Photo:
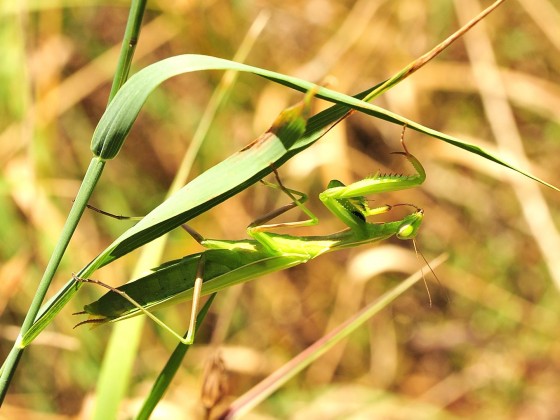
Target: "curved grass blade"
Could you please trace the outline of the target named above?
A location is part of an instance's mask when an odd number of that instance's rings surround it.
[[[316,88],[315,84],[304,80],[248,65],[210,56],[187,54],[172,57],[150,65],[129,79],[111,103],[101,119],[94,133],[91,146],[93,153],[103,159],[110,159],[116,156],[120,149],[149,94],[160,84],[171,77],[190,72],[206,70],[233,70],[252,73],[297,90],[304,92],[314,89],[317,97],[342,105],[343,112],[339,119],[351,109],[400,125],[406,124],[414,129],[502,165],[554,189],[558,189],[550,184],[515,167],[490,154],[482,149],[445,134],[429,128],[359,99],[366,97],[370,100],[376,96],[368,94],[376,91],[378,86],[383,86],[385,82],[354,97],[325,88]],[[302,150],[318,139],[313,136],[307,135],[285,148],[288,150]],[[326,115],[335,114],[342,108],[332,107],[325,111]],[[404,80],[404,75],[399,74],[398,81]],[[394,81],[392,87],[398,82]]]
[[[480,148],[407,119],[384,109],[359,100],[373,91],[375,87],[353,97],[324,88],[319,88],[307,81],[239,63],[213,57],[197,55],[181,55],[155,63],[132,77],[119,92],[100,121],[92,141],[92,150],[101,157],[116,155],[150,92],[166,79],[182,73],[204,70],[221,70],[230,69],[252,73],[301,91],[315,90],[316,96],[338,104],[311,118],[303,135],[278,140],[275,136],[261,137],[245,148],[201,175],[163,203],[113,243],[105,254],[111,260],[119,257],[144,244],[214,206],[252,184],[271,172],[271,165],[277,168],[290,158],[315,142],[335,123],[353,109],[399,125],[405,124],[415,130],[439,139],[514,170],[554,189],[555,187],[503,161]],[[228,178],[219,183],[207,181]]]
[[[129,79],[110,104],[95,132],[91,147],[101,157],[110,158],[116,155],[150,92],[167,78],[190,71],[230,69],[253,73],[300,91],[312,90],[316,96],[337,104],[307,120],[302,105],[299,111],[286,111],[273,128],[248,146],[200,175],[152,211],[137,224],[128,230],[78,273],[78,277],[88,277],[97,269],[164,234],[231,197],[271,173],[273,167],[277,168],[295,155],[313,144],[353,109],[399,125],[405,124],[412,129],[434,137],[512,169],[558,191],[555,187],[503,161],[480,148],[407,119],[384,109],[360,100],[373,91],[376,86],[353,97],[324,88],[320,88],[310,82],[262,69],[218,58],[198,55],[181,55],[158,62],[144,69]],[[22,346],[28,345],[81,286],[71,279],[43,308],[35,323],[21,341]],[[283,124],[285,131],[279,137],[278,126]]]

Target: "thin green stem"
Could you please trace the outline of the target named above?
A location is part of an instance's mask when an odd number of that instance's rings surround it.
[[[0,378],[0,406],[3,402],[9,386],[25,347],[22,338],[31,327],[36,319],[45,296],[72,236],[101,175],[106,161],[96,157],[93,158],[85,175],[80,189],[68,216],[56,246],[52,254],[23,323],[19,335],[2,367]],[[109,99],[109,103],[127,79],[139,34],[147,0],[133,0],[131,6],[124,37]]]
[[[127,80],[131,65],[132,60],[139,37],[142,22],[147,0],[133,0],[131,6],[124,35],[116,70],[113,80],[111,91],[109,97],[109,102],[111,101],[118,91]]]
[[[21,339],[31,327],[38,313],[45,296],[68,245],[89,199],[100,177],[106,161],[97,158],[93,158],[89,166],[77,196],[71,209],[56,246],[52,254],[23,323],[18,337],[2,368],[2,373],[0,377],[0,404],[2,404],[19,360],[24,350],[24,346],[22,346]]]

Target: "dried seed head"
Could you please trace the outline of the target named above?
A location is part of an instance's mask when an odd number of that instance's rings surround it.
[[[202,404],[209,413],[228,393],[228,379],[224,362],[219,351],[217,351],[207,362],[204,373],[204,379],[201,392],[201,400]]]

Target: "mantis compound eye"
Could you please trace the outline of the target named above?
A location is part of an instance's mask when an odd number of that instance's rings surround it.
[[[396,234],[397,238],[405,240],[412,239],[417,235],[419,229],[422,222],[423,216],[423,212],[420,208],[418,211],[412,214],[403,220],[402,224],[399,228]]]
[[[407,240],[405,239],[410,239],[416,236],[416,232],[417,230],[413,224],[406,224],[402,226],[401,226],[396,234],[397,238]]]

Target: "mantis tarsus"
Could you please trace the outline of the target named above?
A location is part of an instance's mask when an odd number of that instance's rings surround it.
[[[320,201],[349,228],[333,234],[321,236],[298,236],[273,233],[269,231],[282,227],[310,226],[319,223],[317,218],[304,204],[308,197],[303,193],[284,187],[275,171],[278,184],[262,181],[265,185],[282,190],[292,199],[291,203],[267,214],[249,225],[247,232],[252,239],[238,240],[222,240],[206,239],[187,225],[182,227],[207,250],[160,265],[150,274],[115,289],[97,280],[79,279],[112,289],[98,300],[84,307],[84,312],[94,317],[79,324],[112,322],[132,317],[144,313],[170,332],[180,341],[186,344],[192,344],[194,335],[194,323],[199,297],[238,283],[244,282],[271,272],[283,270],[306,262],[328,252],[383,240],[393,236],[403,240],[414,239],[423,220],[423,210],[411,204],[386,205],[374,208],[367,206],[366,195],[413,188],[421,184],[426,178],[424,169],[420,162],[407,151],[404,141],[405,125],[401,140],[405,152],[395,152],[406,157],[416,171],[414,175],[392,174],[377,174],[346,186],[338,180],[332,180],[325,191],[319,194]],[[184,339],[151,313],[155,309],[190,299],[194,299],[189,333]],[[412,212],[399,220],[381,223],[367,222],[367,217],[387,212],[398,205],[412,207]],[[267,224],[270,220],[297,206],[310,218],[302,221]]]

